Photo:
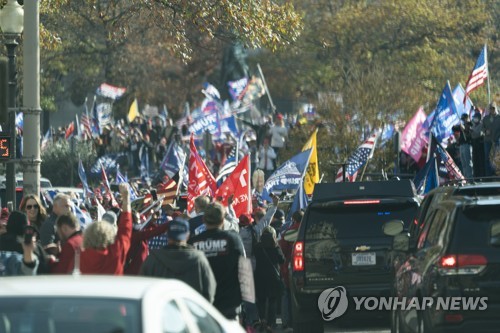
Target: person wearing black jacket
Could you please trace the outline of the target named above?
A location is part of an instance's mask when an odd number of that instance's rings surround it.
[[[197,250],[186,242],[189,237],[189,225],[187,221],[179,217],[168,223],[168,228],[167,232],[168,238],[168,244],[165,248],[157,250],[153,250],[147,258],[141,268],[140,275],[156,277],[173,278],[178,279],[186,283],[196,290],[211,303],[213,303],[216,290],[216,283],[215,278],[209,263],[203,252]]]
[[[217,285],[214,303],[214,305],[226,318],[234,320],[238,319],[241,309],[241,305],[242,301],[239,278],[239,263],[240,257],[244,257],[244,251],[242,242],[239,236],[236,232],[222,230],[225,214],[225,208],[218,202],[214,202],[207,206],[204,213],[203,220],[207,230],[189,239],[189,243],[193,245],[195,248],[204,252],[209,262],[215,277]]]
[[[255,279],[257,303],[257,306],[263,327],[268,331],[272,331],[276,326],[276,316],[278,300],[280,300],[284,290],[284,286],[280,271],[280,265],[286,261],[283,253],[277,242],[276,233],[275,229],[270,226],[266,226],[263,231],[259,242],[255,247],[253,252],[256,259]]]

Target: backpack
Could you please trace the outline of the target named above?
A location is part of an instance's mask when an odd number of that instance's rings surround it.
[[[21,271],[21,267],[23,258],[23,255],[17,252],[9,251],[0,251],[0,276],[15,276],[22,275]]]

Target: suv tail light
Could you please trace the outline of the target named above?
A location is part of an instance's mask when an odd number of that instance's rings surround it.
[[[304,245],[303,241],[297,241],[294,245],[292,257],[293,261],[293,271],[297,271],[296,272],[305,270],[304,269],[304,258],[303,253],[304,253],[303,249]]]
[[[487,260],[485,256],[476,254],[452,254],[441,257],[438,266],[439,266],[438,271],[441,275],[463,275],[478,274],[485,269],[487,264]]]

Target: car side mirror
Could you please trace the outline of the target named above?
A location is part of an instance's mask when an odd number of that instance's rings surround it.
[[[392,247],[394,251],[398,251],[405,252],[409,251],[410,245],[409,247],[410,241],[410,237],[408,233],[401,233],[395,236],[394,235]]]
[[[496,247],[500,247],[500,222],[496,222],[492,224],[491,229],[491,236],[490,243],[491,245]]]
[[[382,229],[384,234],[390,236],[395,236],[399,234],[403,231],[404,227],[404,222],[400,220],[390,220],[392,221],[388,221],[383,224]]]

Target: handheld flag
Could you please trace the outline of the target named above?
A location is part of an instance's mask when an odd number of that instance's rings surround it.
[[[304,185],[305,193],[308,195],[312,194],[314,189],[314,185],[319,182],[319,171],[317,153],[317,135],[318,129],[316,129],[302,149],[303,152],[308,149],[312,149],[308,167],[307,166],[307,171],[304,178]]]
[[[65,132],[65,140],[67,140],[71,138],[74,134],[75,126],[74,122],[72,121],[68,126]]]
[[[217,186],[214,178],[207,166],[199,155],[194,142],[194,136],[191,134],[190,143],[189,172],[188,196],[187,205],[188,212],[192,211],[194,204],[194,200],[197,196],[204,195],[212,195],[216,190]]]
[[[236,146],[231,149],[231,150],[224,163],[220,169],[217,176],[216,181],[219,187],[222,183],[223,183],[228,176],[234,171],[237,165],[236,156]]]
[[[312,150],[309,149],[294,156],[279,167],[265,182],[261,198],[269,202],[273,201],[269,194],[275,191],[296,190],[300,185],[309,162]]]
[[[127,119],[129,123],[133,122],[135,118],[139,115],[138,104],[137,99],[134,99],[129,109],[129,112],[127,116]]]
[[[346,165],[346,172],[347,180],[351,182],[355,181],[360,168],[363,167],[372,156],[375,148],[378,137],[378,132],[369,137],[366,141],[357,148],[348,159]],[[335,182],[343,182],[343,166],[338,171]]]
[[[234,193],[234,197],[232,205],[237,218],[244,213],[252,213],[251,185],[250,178],[250,162],[249,155],[245,155],[238,165],[234,169],[234,170],[227,178],[217,190],[215,193],[215,198],[222,197],[222,203],[226,206],[228,206],[228,197]]]
[[[101,171],[103,183],[106,191],[110,199],[111,205],[113,207],[119,207],[119,206],[110,188],[110,183],[109,183],[107,175],[103,165],[101,163]]]
[[[432,117],[432,121],[430,125],[430,129],[438,142],[442,142],[452,135],[452,128],[455,124],[460,123],[460,117],[458,113],[456,101],[451,91],[450,85],[448,80],[445,86],[439,100],[435,110],[433,112],[429,117],[433,116]]]
[[[105,97],[115,100],[119,98],[126,92],[126,88],[118,87],[105,83],[103,83],[96,89],[96,94]]]
[[[485,44],[466,83],[464,100],[463,101],[464,105],[466,103],[466,99],[470,94],[473,91],[483,85],[488,76],[487,48],[486,44]]]
[[[84,190],[84,195],[86,196],[90,194],[90,196],[91,196],[93,192],[90,189],[88,183],[87,178],[84,167],[82,161],[83,160],[79,160],[78,169],[78,174],[83,186]]]

